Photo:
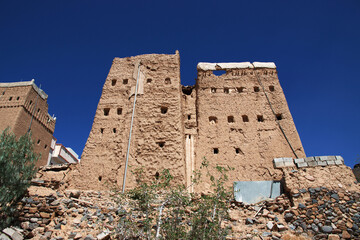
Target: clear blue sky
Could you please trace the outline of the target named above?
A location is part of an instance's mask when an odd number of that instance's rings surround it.
[[[0,82],[7,82],[36,79],[36,83],[48,94],[49,112],[57,117],[55,136],[59,142],[71,147],[80,155],[88,137],[104,82],[114,57],[124,57],[152,53],[163,53],[172,54],[179,49],[181,58],[181,78],[184,85],[193,84],[196,77],[196,66],[199,61],[216,62],[245,61],[274,61],[278,68],[280,82],[284,90],[293,117],[307,155],[343,155],[346,164],[352,167],[360,158],[360,94],[360,81],[358,71],[360,67],[360,0],[290,1],[242,1],[238,0],[230,1],[99,1],[10,1],[0,0]]]

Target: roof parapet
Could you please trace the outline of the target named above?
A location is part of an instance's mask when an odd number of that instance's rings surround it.
[[[209,70],[213,71],[217,70],[236,69],[243,69],[250,68],[248,69],[259,68],[276,68],[276,67],[275,63],[271,62],[253,62],[252,64],[249,62],[240,62],[220,63],[215,63],[199,62],[197,66],[197,70],[209,71]]]
[[[31,81],[15,82],[4,83],[0,83],[0,87],[11,87],[28,86],[32,86],[34,89],[44,100],[48,98],[48,95],[35,84],[35,80],[33,78]]]

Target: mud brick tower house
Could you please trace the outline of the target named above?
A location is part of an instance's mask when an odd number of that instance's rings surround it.
[[[205,157],[211,165],[229,165],[236,169],[230,173],[229,182],[241,180],[271,180],[281,175],[280,171],[273,168],[272,161],[274,157],[304,157],[305,154],[277,76],[275,63],[244,62],[238,63],[199,63],[197,67],[198,74],[195,86],[182,86],[180,80],[180,57],[178,51],[174,55],[152,54],[123,58],[115,58],[105,82],[90,134],[83,152],[81,166],[74,174],[78,176],[73,184],[80,188],[102,189],[106,186],[122,186],[137,79],[138,81],[137,96],[129,155],[129,167],[126,187],[134,187],[136,180],[130,171],[142,166],[145,171],[145,176],[150,181],[165,168],[169,169],[176,181],[190,185],[193,171],[198,169]],[[205,182],[201,189],[209,188],[209,184]]]
[[[32,137],[34,144],[34,148],[35,152],[40,153],[42,157],[37,161],[37,166],[42,166],[47,164],[52,137],[54,132],[56,119],[52,117],[48,114],[48,107],[47,100],[48,96],[44,91],[37,87],[33,79],[32,81],[8,83],[0,83],[0,131],[2,131],[8,127],[10,127],[12,132],[17,136],[24,135],[30,128],[32,133]]]

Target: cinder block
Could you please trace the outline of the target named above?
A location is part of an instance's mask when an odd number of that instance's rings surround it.
[[[283,158],[274,158],[273,161],[274,163],[283,162]]]
[[[343,165],[343,161],[339,160],[335,160],[335,164],[338,165]]]
[[[320,166],[327,166],[327,162],[325,161],[317,161],[317,165]]]
[[[298,163],[296,164],[298,168],[308,167],[308,164],[305,162],[301,163]]]
[[[307,162],[307,163],[309,167],[313,167],[317,166],[317,162],[315,161],[310,161],[312,162]]]
[[[325,161],[332,160],[336,160],[336,157],[334,156],[320,156],[320,160]]]
[[[344,161],[343,157],[341,156],[336,156],[336,160],[340,160]]]
[[[329,165],[335,165],[335,161],[331,160],[328,160],[327,163]]]
[[[283,161],[286,162],[293,162],[293,158],[283,158]]]
[[[301,163],[305,162],[305,159],[303,158],[299,158],[301,159],[294,159],[294,162],[297,163]]]
[[[307,157],[303,159],[305,160],[305,162],[315,161],[314,157]]]
[[[274,167],[277,168],[281,168],[285,166],[284,162],[275,162],[274,160]]]
[[[295,167],[295,165],[293,161],[289,162],[291,161],[286,161],[285,163],[284,161],[284,166],[287,167]]]

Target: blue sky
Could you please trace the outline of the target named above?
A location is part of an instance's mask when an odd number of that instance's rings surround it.
[[[351,166],[360,161],[360,93],[360,79],[357,71],[360,65],[360,0],[292,1],[225,1],[140,1],[10,1],[0,0],[0,83],[34,79],[48,95],[49,112],[57,117],[55,136],[59,142],[71,147],[80,155],[87,140],[104,82],[114,57],[124,57],[152,53],[163,53],[172,54],[179,49],[181,58],[181,78],[184,85],[194,84],[197,62],[272,61],[277,65],[280,82],[283,88],[293,117],[307,155],[342,155],[347,165]]]

